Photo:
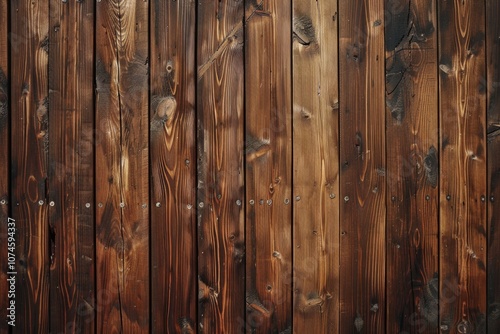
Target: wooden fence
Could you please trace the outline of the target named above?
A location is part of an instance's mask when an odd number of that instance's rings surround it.
[[[500,115],[500,2],[496,0],[101,0],[0,0],[0,333],[8,333],[420,333],[500,333]]]

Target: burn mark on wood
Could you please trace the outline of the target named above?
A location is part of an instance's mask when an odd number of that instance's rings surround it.
[[[361,132],[357,131],[359,132],[356,132],[356,137],[355,144],[357,151],[358,158],[359,157],[363,158],[363,141]]]
[[[439,306],[439,284],[438,273],[434,273],[433,277],[425,284],[420,301],[420,310],[422,316],[426,319],[428,323],[432,328],[436,328],[438,324]]]
[[[391,8],[388,12],[390,16],[386,18],[385,39],[385,45],[386,51],[392,51],[396,49],[402,42],[408,34],[411,24],[410,0],[405,1],[400,1],[401,6]]]
[[[431,146],[427,154],[424,159],[424,165],[425,173],[427,181],[433,188],[437,188],[439,173],[439,164],[436,147]]]
[[[364,325],[364,321],[359,313],[358,313],[355,319],[354,320],[354,326],[356,329],[359,334],[362,330]]]
[[[269,310],[265,307],[260,299],[258,294],[256,290],[252,289],[247,291],[246,295],[246,299],[247,309],[249,312],[256,311],[262,315],[268,318],[271,314],[270,310]]]
[[[247,163],[265,155],[266,153],[270,151],[270,139],[261,139],[247,133],[244,148],[244,153],[246,156]]]
[[[49,40],[48,36],[44,36],[46,37],[40,42],[40,48],[44,50],[47,54],[49,51]]]
[[[8,81],[6,76],[2,68],[0,66],[0,131],[4,129],[7,125],[8,119]]]
[[[181,333],[184,334],[189,334],[194,333],[192,322],[189,318],[183,317],[178,320],[178,323],[181,329]]]
[[[301,15],[293,19],[293,40],[304,46],[308,46],[317,45],[316,39],[316,35],[314,27],[311,19],[309,16]]]
[[[468,43],[467,50],[468,54],[474,56],[478,56],[480,53],[482,49],[484,49],[485,40],[485,36],[484,32],[480,31],[478,31],[475,35],[471,36],[471,37]]]

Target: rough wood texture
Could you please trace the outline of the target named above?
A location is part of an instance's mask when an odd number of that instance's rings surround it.
[[[97,18],[96,29],[96,82],[97,86],[96,107],[96,125],[100,141],[96,148],[96,180],[97,224],[96,228],[97,258],[97,310],[98,332],[149,332],[149,308],[149,258],[148,193],[148,30],[148,2],[127,0],[104,0],[96,4]]]
[[[488,333],[494,334],[500,332],[500,286],[498,283],[500,279],[500,207],[499,203],[500,199],[500,161],[499,157],[500,149],[500,41],[500,22],[497,15],[500,11],[500,2],[495,0],[486,0],[486,31],[487,87],[488,91],[487,100],[487,118],[488,172],[488,195],[489,193],[488,220],[489,224],[488,231],[488,275],[487,279],[488,285],[487,293],[488,313]]]
[[[341,196],[340,213],[341,247],[340,264],[340,299],[341,311],[340,320],[341,332],[361,332],[364,327],[367,331],[381,333],[385,331],[385,258],[386,254],[385,241],[386,226],[385,191],[386,174],[385,167],[385,109],[384,100],[379,96],[385,96],[384,65],[384,27],[381,23],[384,18],[384,0],[354,0],[352,1],[340,1],[339,15],[340,21],[340,49],[339,53],[340,65],[340,190]]]
[[[7,279],[8,265],[8,252],[7,248],[8,244],[8,231],[7,226],[9,210],[9,163],[9,98],[8,37],[8,0],[0,0],[0,21],[3,22],[0,26],[0,144],[0,160],[2,163],[0,165],[0,245],[2,245],[2,249],[0,249],[0,291],[4,292],[0,297],[0,327],[0,333],[8,332],[7,315],[7,308],[9,304],[8,294],[9,286]]]
[[[197,93],[198,143],[197,157],[198,161],[198,252],[199,306],[198,317],[199,331],[205,333],[239,333],[245,321],[245,258],[244,215],[243,126],[243,86],[244,82],[243,55],[243,18],[244,14],[243,1],[223,0],[219,1],[199,0],[198,5],[197,59],[198,75]]]
[[[198,281],[196,267],[196,169],[195,94],[196,73],[195,62],[195,18],[196,3],[189,1],[156,1],[151,7],[151,77],[150,141],[151,151],[150,160],[152,174],[151,183],[151,199],[153,206],[151,210],[152,300],[152,331],[160,333],[196,333],[197,318],[196,307]]]
[[[50,282],[50,331],[58,333],[76,331],[80,333],[93,333],[95,329],[95,305],[94,202],[93,171],[94,167],[93,132],[94,125],[93,88],[94,4],[88,1],[70,4],[59,0],[50,0],[49,38],[50,42],[49,67],[49,103],[50,107],[49,128],[49,194],[50,257],[51,261]]]
[[[485,114],[486,87],[484,83],[485,71],[485,37],[484,24],[485,10],[484,1],[438,1],[439,25],[439,55],[440,133],[440,171],[440,306],[440,327],[454,333],[485,332],[486,310],[486,177],[486,141]]]
[[[439,167],[438,162],[438,97],[435,93],[437,89],[437,53],[436,4],[434,0],[412,1],[386,0],[385,44],[386,56],[386,89],[387,205],[387,333],[436,333],[438,329],[438,200]]]
[[[291,183],[291,42],[290,28],[291,10],[290,1],[271,0],[259,2],[247,1],[245,17],[245,69],[246,133],[245,144],[246,166],[246,270],[246,297],[247,315],[245,329],[247,333],[281,333],[292,326],[292,268]]]
[[[11,133],[12,139],[10,168],[12,216],[16,221],[16,267],[17,271],[16,284],[16,325],[13,329],[15,333],[47,333],[49,328],[49,242],[46,191],[47,172],[48,116],[48,14],[49,5],[48,0],[34,2],[25,0],[10,2],[10,10],[11,94],[11,119]]]
[[[293,230],[294,240],[294,305],[293,328],[295,333],[338,333],[340,312],[339,301],[340,276],[339,267],[340,262],[339,187],[339,105],[338,72],[338,20],[337,5],[335,1],[293,0],[293,150],[294,162],[293,191],[295,199],[294,204]]]

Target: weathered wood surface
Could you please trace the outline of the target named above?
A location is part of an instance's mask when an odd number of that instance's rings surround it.
[[[148,8],[148,2],[125,0],[104,0],[96,4],[96,129],[99,134],[99,143],[96,147],[96,195],[97,208],[96,219],[97,328],[98,332],[148,332],[150,320],[149,301],[149,261],[144,260],[149,258],[148,133]]]
[[[7,292],[9,290],[8,275],[8,233],[9,195],[9,165],[9,152],[10,148],[9,143],[9,83],[8,32],[9,26],[6,24],[0,24],[0,144],[0,175],[0,245],[4,245],[0,251],[0,291],[4,291],[0,297],[0,327],[0,333],[8,332],[7,316],[8,312],[9,300]],[[0,22],[8,22],[8,0],[0,0]]]
[[[489,198],[485,199],[489,201],[488,210],[488,244],[487,255],[488,253],[487,278],[488,285],[487,294],[487,312],[488,320],[487,325],[488,333],[500,333],[500,285],[497,283],[500,282],[500,209],[500,161],[499,157],[500,149],[500,65],[499,61],[500,57],[500,22],[497,15],[500,11],[500,2],[493,0],[486,0],[486,48],[487,70],[486,74],[487,82],[487,138],[488,172],[488,190]]]
[[[197,163],[198,183],[197,188],[198,228],[198,266],[199,288],[198,319],[199,331],[203,333],[237,333],[245,323],[245,240],[244,215],[245,211],[244,184],[243,145],[244,102],[243,25],[244,10],[243,1],[223,0],[219,1],[201,0],[198,4],[197,57]]]
[[[295,333],[339,333],[340,307],[339,303],[340,285],[339,175],[339,108],[338,67],[338,13],[337,4],[332,1],[318,2],[314,0],[293,0],[293,144],[293,173],[294,214],[293,218],[294,252],[294,305],[293,328]]]
[[[440,141],[440,266],[439,273],[440,317],[439,321],[441,329],[448,329],[450,333],[484,332],[486,323],[486,205],[486,119],[485,50],[485,33],[484,29],[485,9],[485,1],[438,1],[439,27],[439,50]]]
[[[48,22],[49,1],[45,0],[34,2],[24,0],[10,2],[10,80],[11,104],[11,156],[10,167],[11,197],[11,215],[16,221],[16,326],[12,329],[17,333],[47,333],[49,326],[49,236],[46,192],[47,188],[48,110]]]
[[[413,1],[386,0],[385,44],[386,66],[386,94],[387,200],[387,333],[436,333],[438,329],[438,187],[439,177],[438,154],[438,128],[437,63],[436,1]]]
[[[153,205],[151,211],[151,266],[152,331],[160,333],[193,333],[197,331],[197,290],[198,284],[196,264],[196,141],[195,86],[196,82],[195,53],[196,2],[188,1],[158,1],[151,4],[151,90],[150,129],[151,201]]]
[[[340,23],[340,46],[339,50],[340,70],[340,226],[341,233],[340,252],[340,332],[361,331],[364,327],[367,331],[381,333],[385,331],[386,302],[385,297],[385,264],[386,254],[385,235],[386,231],[385,188],[386,177],[385,126],[385,108],[384,99],[380,96],[385,96],[384,63],[384,26],[380,24],[384,17],[384,1],[379,0],[340,1],[339,13]]]
[[[245,14],[245,79],[246,123],[245,145],[246,171],[246,297],[247,315],[245,329],[247,333],[280,333],[292,327],[292,227],[290,223],[292,214],[291,159],[292,150],[291,143],[291,55],[289,51],[291,47],[290,24],[291,10],[290,1],[269,0],[258,3],[247,0]]]
[[[96,1],[0,0],[0,292],[0,318],[7,319],[7,217],[17,220],[16,327],[9,329],[2,319],[0,333],[127,332],[206,333],[497,333],[500,329],[499,209],[500,95],[499,2],[492,0],[354,0],[350,1],[276,0]]]
[[[56,0],[50,0],[49,38],[50,43],[49,62],[49,114],[48,155],[49,159],[48,184],[50,251],[50,330],[57,333],[77,331],[81,333],[93,333],[95,329],[95,308],[94,197],[93,177],[94,171],[93,128],[94,110],[93,105],[94,61],[93,57],[94,35],[94,5],[87,1],[79,3],[67,3]]]

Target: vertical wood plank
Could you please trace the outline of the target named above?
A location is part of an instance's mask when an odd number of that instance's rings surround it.
[[[11,108],[11,161],[10,165],[12,216],[16,221],[16,326],[12,329],[17,333],[48,333],[49,325],[49,241],[46,195],[48,127],[48,13],[49,7],[48,0],[33,1],[22,0],[10,2],[10,13],[11,31],[10,35],[11,83]]]
[[[96,182],[97,220],[96,224],[97,262],[97,320],[98,332],[149,332],[149,238],[148,140],[149,125],[148,116],[148,2],[127,0],[104,0],[96,4],[96,82],[97,86],[96,107],[96,126],[100,132],[100,141],[96,148]]]
[[[340,320],[341,332],[365,331],[381,333],[385,331],[385,269],[386,247],[385,172],[385,116],[384,95],[384,24],[384,13],[383,0],[339,1],[340,33],[340,164],[340,191],[341,195],[340,214],[341,243],[340,258],[340,297],[341,313]]]
[[[246,283],[246,300],[247,304],[246,333],[281,333],[292,327],[292,272],[291,179],[291,35],[291,1],[279,1],[271,0],[259,2],[247,1],[245,12],[245,74],[246,130],[245,147],[246,169],[246,237],[247,276]]]
[[[385,44],[386,56],[386,87],[387,207],[388,238],[387,243],[387,333],[436,333],[438,329],[438,200],[439,167],[438,162],[438,132],[437,39],[436,4],[434,0],[412,1],[386,0]]]
[[[498,203],[500,199],[500,160],[498,157],[500,150],[500,39],[500,22],[497,15],[500,11],[500,2],[493,0],[486,0],[486,28],[487,90],[487,121],[488,189],[489,198],[488,215],[488,220],[489,224],[488,231],[488,275],[487,279],[488,285],[487,293],[488,313],[488,333],[496,333],[500,332],[500,287],[498,283],[500,279],[500,238],[499,232],[500,228],[500,206]]]
[[[223,0],[219,1],[201,0],[198,4],[197,58],[198,76],[197,92],[198,170],[198,224],[199,330],[204,333],[239,333],[245,321],[245,280],[245,259],[243,144],[243,85],[244,81],[243,56],[243,20],[244,12],[243,1]]]
[[[94,166],[93,120],[94,116],[93,100],[94,58],[94,4],[89,1],[74,3],[50,0],[49,38],[50,42],[49,67],[49,104],[51,108],[51,115],[49,119],[49,224],[51,240],[50,303],[50,330],[57,333],[76,331],[80,333],[93,333],[95,329],[95,305],[94,202],[93,172]]]
[[[0,26],[0,144],[0,161],[3,161],[0,165],[0,245],[2,245],[2,249],[0,249],[0,291],[4,291],[0,297],[0,318],[4,319],[0,324],[0,332],[8,332],[8,320],[7,315],[11,312],[7,310],[9,306],[8,290],[9,292],[8,273],[8,247],[10,247],[8,234],[9,202],[9,134],[9,78],[8,31],[9,27],[8,22],[8,6],[9,2],[6,0],[0,0],[0,21],[3,22]],[[14,232],[11,228],[10,232]]]
[[[459,332],[484,332],[486,309],[486,175],[486,142],[485,113],[486,87],[484,83],[485,71],[485,33],[484,29],[485,11],[485,1],[470,1],[438,1],[439,33],[440,50],[439,55],[440,133],[441,156],[440,194],[440,325],[442,329],[447,329],[452,333]]]
[[[339,301],[340,288],[339,255],[340,229],[339,220],[339,122],[338,59],[338,20],[337,5],[335,1],[318,2],[314,0],[293,0],[293,131],[294,181],[293,190],[295,198],[293,223],[294,233],[294,303],[293,330],[297,333],[338,333],[340,312]]]
[[[154,205],[151,210],[152,300],[152,331],[160,333],[195,333],[197,329],[196,301],[197,297],[196,208],[196,171],[195,86],[196,82],[195,51],[196,2],[188,1],[155,1],[151,8],[151,118],[150,122],[151,168],[151,200]]]

